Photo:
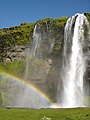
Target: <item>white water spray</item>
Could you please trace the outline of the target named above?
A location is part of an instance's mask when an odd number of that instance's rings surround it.
[[[65,27],[65,33],[64,48],[64,52],[63,69],[63,87],[62,102],[61,106],[64,107],[81,107],[85,106],[84,99],[84,90],[83,79],[85,71],[85,62],[86,62],[84,54],[83,49],[85,43],[84,32],[84,25],[88,26],[87,27],[87,29],[89,24],[87,18],[82,14],[77,14],[71,18],[69,18]]]

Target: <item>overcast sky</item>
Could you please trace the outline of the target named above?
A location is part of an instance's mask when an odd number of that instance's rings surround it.
[[[0,0],[0,28],[2,28],[14,26],[20,25],[23,22],[34,22],[39,19],[48,18],[56,18],[62,16],[71,16],[77,13],[90,12],[90,0]]]

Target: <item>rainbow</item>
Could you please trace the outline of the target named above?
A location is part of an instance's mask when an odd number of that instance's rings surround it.
[[[37,93],[37,94],[46,99],[51,103],[52,103],[52,101],[49,97],[48,95],[47,95],[38,88],[30,83],[30,82],[24,80],[10,74],[4,72],[0,72],[0,76],[4,76],[14,80],[17,81],[21,82],[22,83]]]

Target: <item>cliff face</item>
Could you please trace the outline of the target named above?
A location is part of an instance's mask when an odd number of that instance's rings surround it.
[[[13,61],[17,59],[19,59],[20,55],[22,59],[22,57],[24,54],[21,55],[21,53],[29,43],[31,39],[34,26],[34,24],[23,23],[19,26],[13,27],[8,28],[0,29],[0,61]]]
[[[57,90],[56,85],[59,80],[59,74],[61,57],[60,50],[62,54],[62,52],[64,35],[64,27],[68,18],[66,17],[60,17],[62,18],[52,19],[48,18],[46,19],[40,20],[33,24],[23,23],[19,26],[9,28],[5,28],[0,30],[0,71],[2,72],[4,71],[22,78],[25,77],[26,68],[27,60],[26,56],[27,56],[26,52],[28,48],[32,46],[33,48],[33,39],[34,41],[33,35],[34,29],[37,24],[37,34],[39,34],[40,35],[41,43],[40,42],[41,45],[39,49],[37,49],[36,56],[37,56],[41,59],[37,60],[34,60],[29,62],[28,66],[30,66],[27,73],[29,77],[26,77],[27,80],[29,80],[38,87],[42,89],[45,92],[49,92],[52,99],[56,93],[53,94],[53,92]],[[40,56],[42,53],[42,58],[40,58]]]
[[[21,59],[24,57],[24,52],[25,48],[31,45],[33,32],[35,24],[37,24],[38,22],[41,25],[42,29],[42,31],[45,31],[45,33],[47,28],[46,23],[48,26],[52,23],[49,22],[52,21],[53,25],[52,31],[49,32],[53,32],[53,36],[54,36],[54,34],[56,39],[61,38],[62,40],[63,36],[63,33],[62,35],[64,27],[64,26],[66,22],[67,18],[66,18],[62,17],[64,18],[52,19],[48,19],[50,18],[41,20],[38,21],[34,24],[24,23],[23,22],[20,26],[12,27],[8,28],[0,29],[0,61],[5,61],[5,62],[9,61],[13,61]],[[55,45],[56,48],[54,49],[58,49],[60,48],[57,48],[61,46]],[[57,43],[54,44],[58,44],[58,40]]]
[[[36,57],[40,59],[39,60],[35,59],[31,60],[29,64],[27,65],[31,67],[27,70],[30,71],[27,73],[29,77],[26,79],[29,80],[38,87],[40,87],[43,91],[48,93],[51,98],[53,98],[54,102],[56,101],[56,97],[55,99],[57,89],[57,85],[61,77],[60,74],[62,58],[63,45],[64,41],[64,29],[66,22],[68,18],[66,17],[60,17],[62,18],[52,19],[48,18],[46,19],[35,21],[37,22],[33,24],[31,23],[23,23],[19,26],[1,29],[0,30],[0,71],[4,71],[22,78],[25,76],[26,68],[27,61],[26,60],[27,54],[26,53],[28,48],[32,46],[33,48],[33,40],[34,42],[33,34],[35,26],[37,25],[36,33],[40,35],[41,42],[40,46],[37,50],[36,53]],[[85,77],[89,80],[84,84],[90,84],[90,60],[88,60],[87,66],[87,73]],[[85,13],[85,14],[90,22],[90,13]],[[51,46],[53,42],[53,47],[51,47]],[[61,85],[62,87],[62,82]]]
[[[57,57],[59,53],[61,48],[62,48],[63,44],[64,34],[64,27],[68,18],[66,17],[60,17],[62,18],[52,19],[48,18],[41,20],[36,21],[36,23],[23,23],[19,26],[7,28],[0,29],[0,61],[8,62],[22,59],[23,57],[24,59],[25,53],[25,49],[29,46],[31,45],[33,39],[32,39],[34,28],[37,23],[40,24],[41,28],[42,34],[46,33],[47,38],[46,39],[49,37],[50,37],[50,33],[53,34],[52,37],[52,39],[55,39],[54,46],[52,51],[52,55],[53,57],[57,55]],[[90,13],[84,13],[87,17],[90,22]],[[47,31],[48,27],[50,30]],[[51,26],[51,30],[50,28]],[[49,36],[48,34],[49,32]],[[48,52],[47,50],[46,52]]]

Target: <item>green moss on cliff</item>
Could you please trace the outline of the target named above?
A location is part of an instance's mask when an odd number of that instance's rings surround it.
[[[60,17],[58,18],[53,19],[51,18],[47,18],[40,20],[36,21],[36,23],[42,23],[40,24],[45,23],[46,25],[46,22],[48,26],[49,25],[51,20],[56,26],[60,27],[60,26],[64,27],[68,18],[69,17]]]
[[[86,13],[84,13],[86,16],[90,24],[90,12]]]
[[[53,19],[51,18],[47,18],[40,20],[36,21],[36,23],[27,23],[25,22],[20,24],[22,25],[8,28],[0,29],[0,61],[3,61],[2,57],[3,59],[6,55],[6,52],[12,48],[17,45],[24,46],[29,46],[31,44],[32,40],[33,31],[34,27],[38,22],[42,30],[41,32],[43,31],[47,32],[47,28],[51,28],[48,30],[49,34],[51,34],[49,33],[53,34],[53,37],[54,35],[56,41],[55,42],[53,50],[53,54],[57,54],[58,56],[58,53],[62,47],[63,45],[64,29],[64,27],[68,18],[69,17],[60,17],[58,18]],[[87,17],[90,22],[90,13],[84,13]],[[49,25],[53,24],[52,25],[52,26]],[[86,36],[86,31],[85,34]]]
[[[1,43],[0,47],[9,47],[17,45],[24,45],[29,44],[29,37],[32,37],[33,27],[34,29],[34,24],[28,23],[23,23],[19,26],[13,27],[8,28],[0,29],[0,43]]]
[[[48,18],[41,20],[36,21],[36,23],[34,24],[30,23],[25,23],[27,22],[22,23],[20,26],[12,27],[8,28],[0,29],[0,44],[1,42],[0,47],[0,52],[1,50],[0,54],[1,53],[5,51],[4,48],[6,49],[7,47],[10,48],[16,45],[28,45],[30,41],[32,38],[33,31],[35,24],[40,23],[44,28],[44,24],[50,25],[50,22],[53,21],[53,22],[56,27],[56,28],[62,26],[63,28],[67,20],[67,17],[62,17],[54,19]]]
[[[3,61],[3,59],[6,55],[6,52],[12,48],[18,45],[21,46],[25,46],[29,45],[32,39],[33,30],[34,28],[34,24],[30,23],[23,23],[19,26],[17,26],[8,28],[0,29],[0,61]]]
[[[16,45],[28,45],[30,41],[32,38],[33,31],[35,24],[40,23],[41,24],[42,24],[43,29],[46,24],[49,26],[51,21],[52,23],[53,21],[55,29],[59,31],[59,27],[64,27],[68,18],[69,17],[59,17],[61,18],[57,18],[53,19],[51,18],[47,18],[40,20],[36,21],[36,23],[34,24],[32,23],[25,23],[27,22],[21,23],[21,24],[20,26],[12,27],[8,28],[0,29],[0,44],[1,42],[0,47],[0,53],[3,53],[5,51],[4,48],[6,49],[7,47],[11,47],[10,48]],[[85,13],[85,14],[87,17],[90,22],[90,13]],[[55,30],[54,32],[56,32]]]
[[[64,27],[68,18],[69,17],[62,17],[54,19],[54,22],[56,26],[60,26]]]
[[[54,20],[51,18],[44,18],[46,19],[41,19],[36,21],[36,25],[38,23],[45,23],[51,20]]]

